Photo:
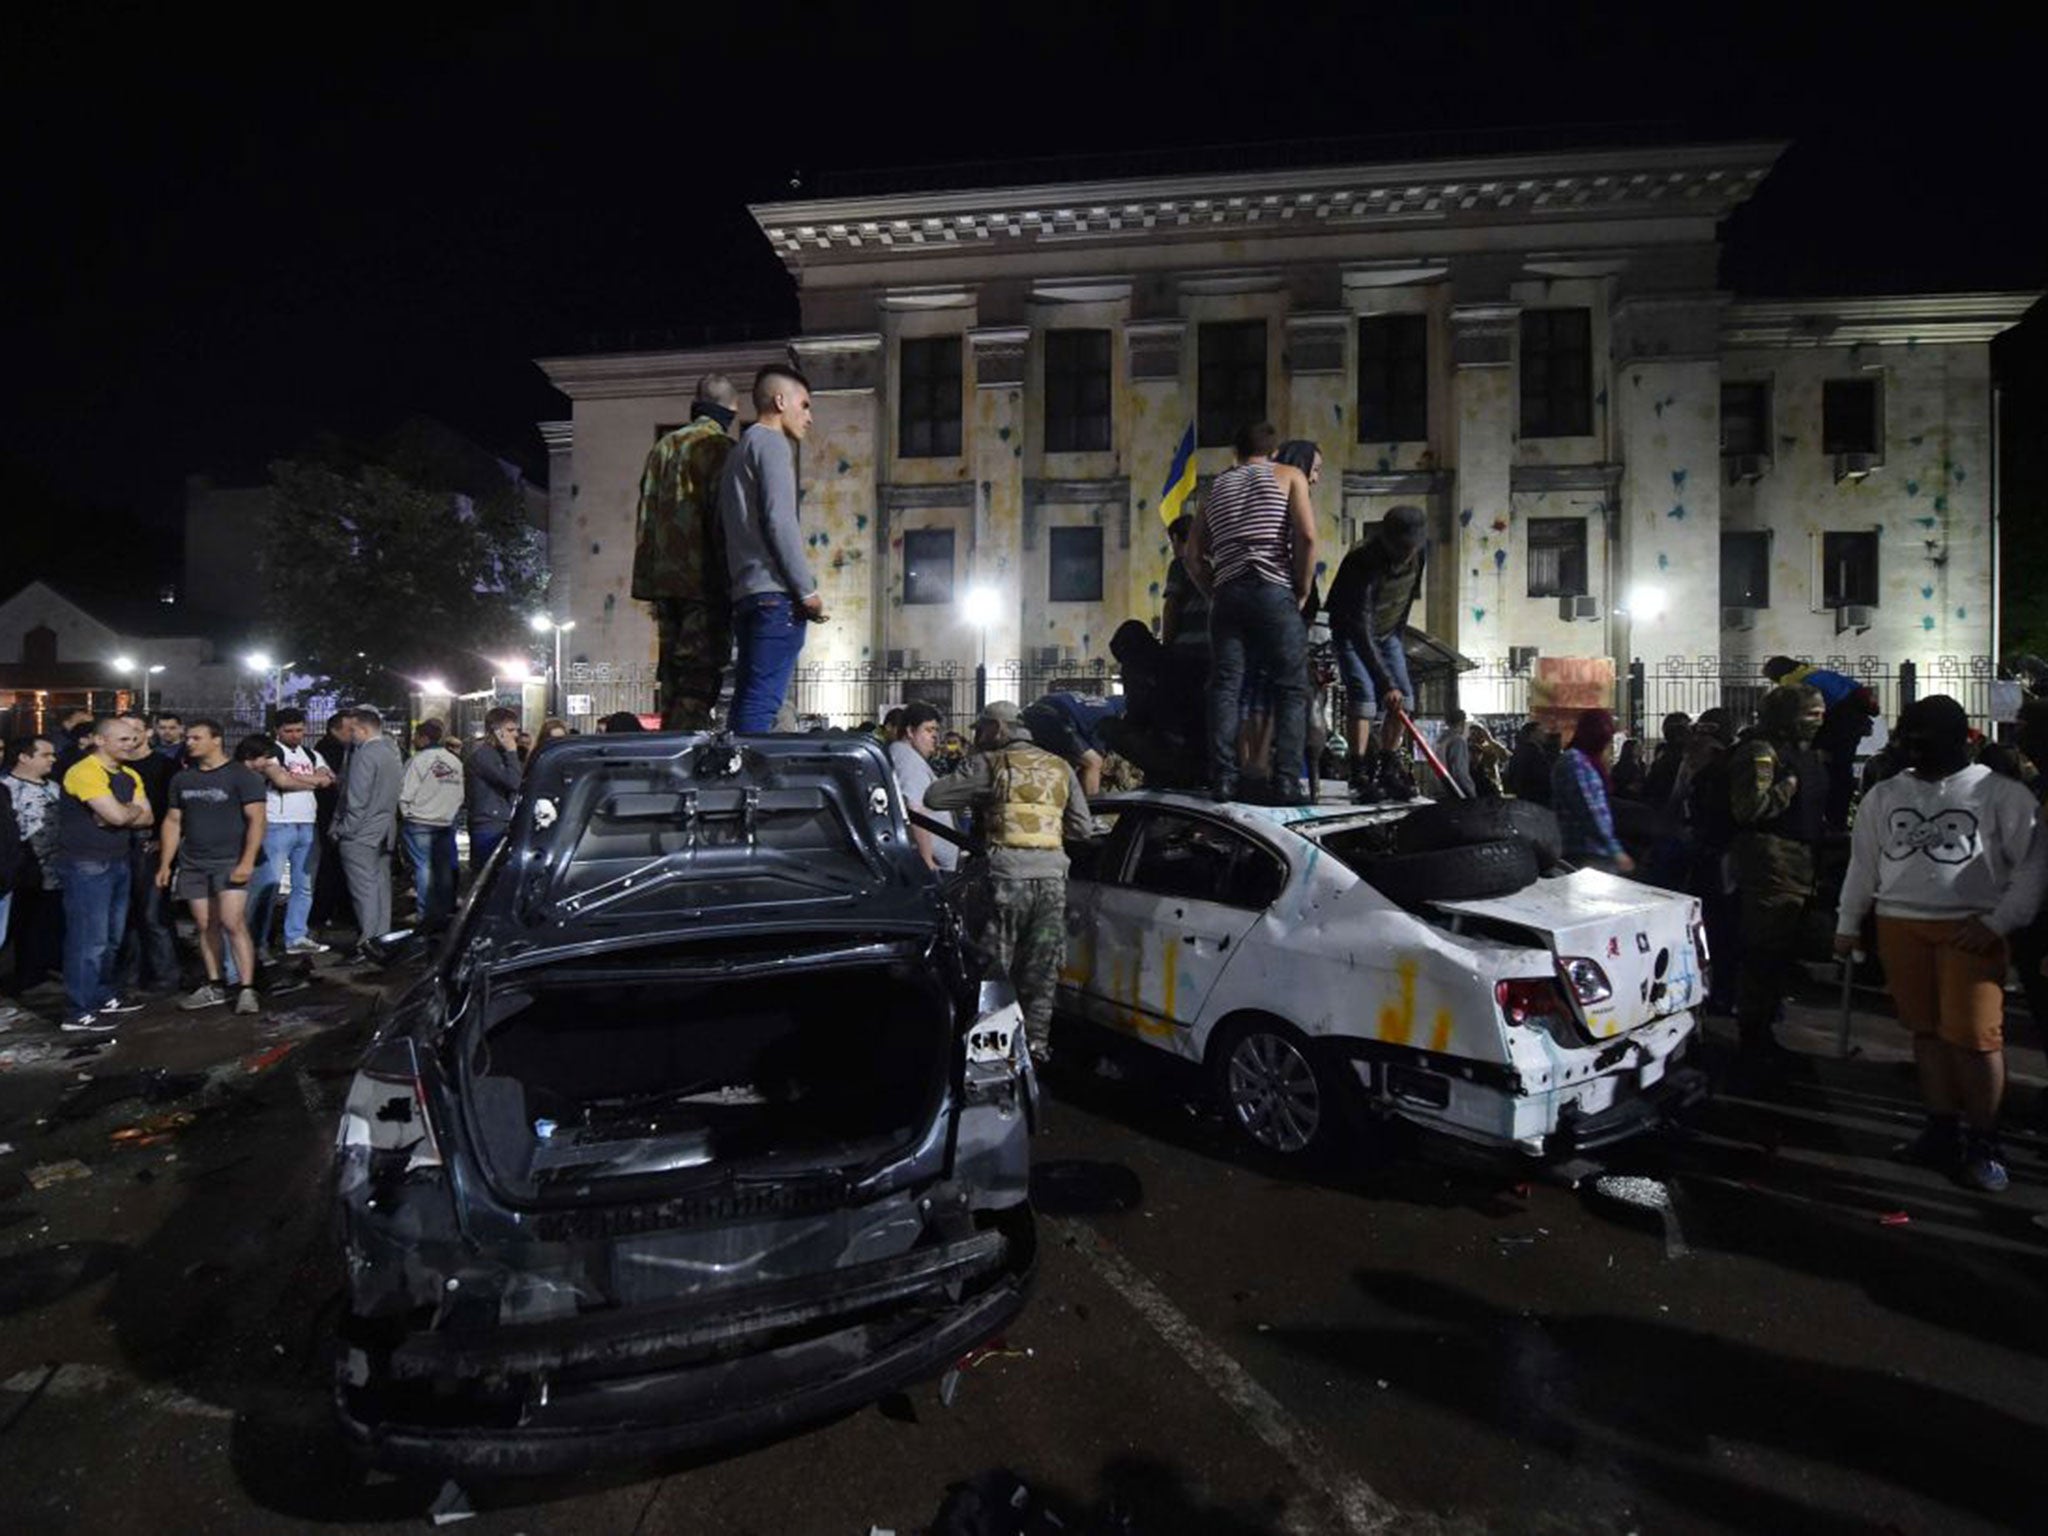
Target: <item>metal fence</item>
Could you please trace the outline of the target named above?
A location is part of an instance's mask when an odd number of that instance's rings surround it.
[[[1772,685],[1757,662],[1735,658],[1672,658],[1652,668],[1638,659],[1625,675],[1623,712],[1630,734],[1655,736],[1663,716],[1679,711],[1694,716],[1713,706],[1728,711],[1738,731],[1752,720],[1763,695]],[[1890,667],[1878,656],[1835,656],[1799,659],[1856,679],[1875,696],[1881,721],[1891,722],[1916,698],[1940,693],[1957,699],[1978,729],[1995,735],[1999,708],[1993,693],[1998,671],[1989,656],[1940,656],[1924,669],[1910,659]]]
[[[1008,661],[987,667],[984,676],[978,669],[948,662],[898,669],[866,662],[798,666],[789,695],[800,725],[852,726],[878,720],[891,708],[912,702],[929,703],[940,711],[949,728],[963,728],[986,702],[1003,698],[1022,705],[1049,692],[1070,691],[1086,694],[1107,694],[1121,691],[1120,675],[1111,661],[1100,659],[1043,664]]]

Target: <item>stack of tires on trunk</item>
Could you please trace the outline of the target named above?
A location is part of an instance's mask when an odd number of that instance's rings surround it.
[[[1402,906],[1419,907],[1434,901],[1480,899],[1518,892],[1561,862],[1561,832],[1554,812],[1533,802],[1508,797],[1434,802],[1412,812],[1393,826],[1393,851],[1374,858],[1364,872],[1369,884]]]

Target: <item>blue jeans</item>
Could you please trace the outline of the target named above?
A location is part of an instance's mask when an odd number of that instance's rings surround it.
[[[505,823],[477,823],[472,820],[470,828],[470,868],[472,882],[480,874],[491,854],[507,835],[508,827]]]
[[[286,946],[308,938],[309,919],[320,860],[320,842],[313,823],[274,823],[266,831],[264,847],[266,864],[277,881],[289,874],[290,891],[286,899],[282,938]],[[268,909],[266,905],[261,928],[251,925],[259,948],[263,947],[268,928]]]
[[[1368,721],[1376,716],[1376,691],[1361,653],[1350,639],[1338,635],[1333,642],[1335,656],[1344,685],[1347,719]],[[1413,712],[1414,694],[1408,671],[1405,650],[1398,634],[1379,637],[1375,647],[1377,658],[1395,688],[1403,694],[1407,710]]]
[[[127,923],[131,881],[130,862],[125,858],[105,861],[66,861],[62,871],[65,924],[63,972],[67,1000],[74,1014],[95,1012],[116,997],[113,981],[114,963]]]
[[[1291,589],[1256,577],[1241,577],[1215,590],[1210,614],[1211,662],[1208,715],[1211,783],[1217,789],[1235,785],[1238,775],[1237,746],[1240,724],[1240,704],[1248,667],[1257,667],[1269,676],[1275,724],[1274,759],[1291,778],[1291,769],[1303,762],[1308,696],[1306,627]]]
[[[764,593],[744,597],[734,603],[733,626],[738,648],[729,729],[739,733],[765,733],[772,730],[785,698],[805,637],[806,621],[793,599],[783,593]]]
[[[453,825],[436,826],[407,823],[403,826],[404,845],[412,864],[420,923],[425,926],[438,926],[451,916],[455,906],[458,866],[457,844]]]

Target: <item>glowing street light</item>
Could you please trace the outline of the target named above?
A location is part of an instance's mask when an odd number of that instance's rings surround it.
[[[1668,593],[1661,586],[1647,585],[1636,589],[1626,600],[1622,611],[1630,618],[1653,621],[1662,616],[1668,608]]]
[[[436,677],[422,680],[420,684],[420,688],[423,696],[431,698],[436,697],[450,697],[450,690],[442,679]]]
[[[149,714],[150,700],[150,678],[165,671],[164,664],[148,665],[126,654],[112,658],[110,664],[118,671],[139,676],[141,680],[141,710],[145,717]]]
[[[295,665],[295,661],[275,662],[270,653],[261,649],[246,653],[244,660],[250,671],[271,677],[273,685],[272,708],[282,708],[283,679],[286,672]]]
[[[979,659],[976,671],[976,713],[987,706],[987,647],[989,630],[1001,617],[1003,599],[995,587],[985,584],[977,584],[964,591],[960,604],[961,617],[979,632]]]
[[[553,633],[554,661],[551,677],[551,713],[559,716],[563,714],[562,674],[562,635],[575,628],[576,620],[557,621],[547,614],[534,614],[529,625],[536,634]]]

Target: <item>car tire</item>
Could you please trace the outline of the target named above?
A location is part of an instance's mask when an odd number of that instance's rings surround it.
[[[1255,1152],[1306,1164],[1343,1145],[1357,1124],[1361,1098],[1337,1055],[1280,1020],[1252,1015],[1220,1030],[1210,1055],[1211,1078],[1217,1099],[1235,1134]]]
[[[1433,901],[1478,899],[1511,894],[1527,887],[1539,877],[1538,855],[1528,842],[1518,839],[1504,839],[1421,852],[1398,852],[1373,859],[1361,870],[1368,884],[1401,906],[1418,907]]]
[[[1526,842],[1533,849],[1540,869],[1549,869],[1562,859],[1562,836],[1558,819],[1551,809],[1527,800],[1495,797],[1460,801],[1439,801],[1418,809],[1395,824],[1394,845],[1398,853],[1423,853],[1512,839]]]

